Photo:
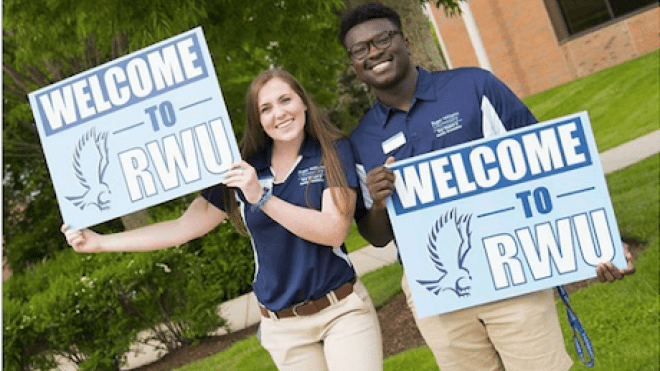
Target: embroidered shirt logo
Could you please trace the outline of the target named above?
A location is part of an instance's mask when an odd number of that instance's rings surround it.
[[[440,137],[444,135],[459,129],[462,128],[462,120],[459,116],[459,112],[454,112],[456,113],[449,114],[435,121],[431,121],[431,125],[436,135],[436,137]]]
[[[323,166],[313,166],[306,169],[298,170],[298,176],[301,187],[310,183],[323,182],[324,180],[324,170],[325,170]]]

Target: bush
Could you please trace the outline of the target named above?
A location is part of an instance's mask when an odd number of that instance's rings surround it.
[[[65,357],[78,365],[80,370],[119,370],[126,361],[125,355],[138,340],[138,333],[147,330],[153,335],[143,340],[158,339],[169,350],[197,341],[224,324],[218,313],[219,304],[250,290],[254,268],[252,252],[248,238],[238,234],[229,223],[224,223],[208,235],[177,248],[139,253],[78,254],[69,249],[56,253],[54,258],[23,272],[14,274],[3,286],[3,331],[5,347],[3,354],[6,370],[51,369],[54,355]],[[167,214],[173,212],[171,208],[161,212]]]

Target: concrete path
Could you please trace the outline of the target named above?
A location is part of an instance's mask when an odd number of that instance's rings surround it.
[[[604,152],[600,154],[601,161],[606,174],[634,164],[650,156],[660,152],[660,129],[652,133]],[[253,293],[249,293],[221,304],[219,310],[221,316],[227,320],[227,326],[229,331],[236,331],[258,323],[260,319],[257,301]],[[392,243],[383,248],[376,248],[368,246],[350,253],[349,256],[355,267],[357,274],[361,275],[396,261],[396,249]],[[127,370],[153,362],[164,355],[164,351],[157,351],[154,345],[140,345],[135,348],[139,352],[138,356],[129,353]],[[63,364],[59,370],[76,370],[75,366]],[[226,333],[227,329],[220,329],[214,334],[218,335]]]
[[[606,174],[627,167],[640,161],[652,155],[660,152],[660,129],[649,134],[631,141],[619,146],[604,152],[600,154],[603,169]]]

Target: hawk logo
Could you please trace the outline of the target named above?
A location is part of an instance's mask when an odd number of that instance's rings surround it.
[[[471,247],[470,237],[471,233],[470,226],[471,214],[457,215],[456,209],[452,209],[440,217],[436,222],[429,233],[427,247],[428,252],[435,267],[440,272],[440,277],[434,280],[418,280],[416,281],[437,296],[442,291],[452,291],[459,297],[466,297],[470,295],[471,284],[472,278],[468,269],[464,267],[465,258]]]
[[[97,134],[95,128],[92,128],[79,139],[73,155],[73,168],[76,176],[81,186],[85,189],[84,193],[78,196],[69,196],[65,197],[75,206],[82,210],[86,207],[90,205],[96,206],[99,210],[104,210],[109,209],[110,198],[109,200],[110,189],[104,181],[105,172],[108,166],[108,146],[107,142],[108,132],[104,132]]]

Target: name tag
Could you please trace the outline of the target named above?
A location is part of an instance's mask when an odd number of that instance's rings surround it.
[[[382,144],[383,154],[387,154],[402,146],[406,143],[406,139],[404,134],[402,133],[404,132],[399,132],[393,136],[383,142]]]

